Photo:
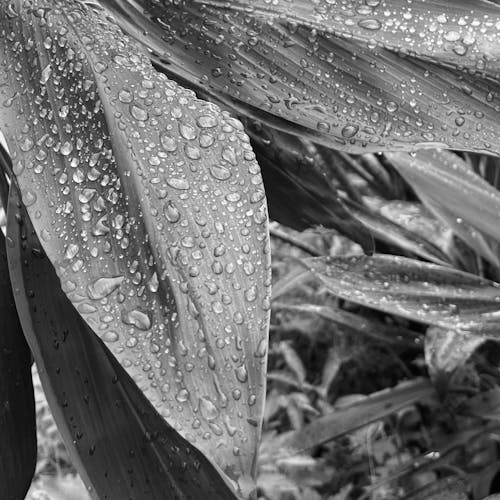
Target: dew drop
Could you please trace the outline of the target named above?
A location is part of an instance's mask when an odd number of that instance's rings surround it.
[[[137,309],[132,310],[128,311],[122,311],[122,319],[123,323],[133,326],[140,330],[148,330],[151,326],[151,320],[147,313]]]
[[[148,115],[147,111],[140,107],[134,104],[130,105],[130,112],[131,114],[136,120],[141,121],[145,121],[148,119]]]
[[[92,283],[88,285],[87,290],[87,294],[90,299],[95,300],[99,300],[109,295],[118,288],[124,279],[124,276],[116,276],[114,277],[106,277],[100,278],[96,280]]]

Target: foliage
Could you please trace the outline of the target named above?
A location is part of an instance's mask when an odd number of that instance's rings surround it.
[[[17,500],[25,495],[34,469],[35,435],[29,349],[35,361],[50,407],[69,454],[93,498],[121,499],[200,498],[436,498],[481,498],[495,491],[498,451],[488,436],[496,436],[499,356],[496,347],[500,277],[498,218],[500,201],[497,153],[500,7],[484,0],[406,2],[402,0],[150,1],[2,0],[0,12],[0,123],[8,148],[1,148],[0,196],[7,215],[2,295],[6,328],[1,355],[2,437],[14,443],[0,457],[1,482],[9,483],[8,499]],[[272,263],[267,204],[275,224]]]

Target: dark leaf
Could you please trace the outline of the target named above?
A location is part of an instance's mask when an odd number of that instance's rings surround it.
[[[102,339],[160,414],[185,438],[199,448],[233,478],[245,482],[253,473],[264,403],[267,338],[269,315],[270,260],[266,202],[259,168],[241,123],[157,73],[141,50],[104,17],[77,1],[36,0],[17,9],[5,3],[1,13],[2,94],[0,115],[24,201],[42,245],[72,303],[96,334]]]
[[[12,293],[8,267],[4,235],[0,230],[0,316],[2,323],[0,338],[0,470],[1,497],[7,500],[23,500],[30,486],[35,469],[37,454],[35,406],[31,370],[31,354],[22,331]]]
[[[127,373],[79,315],[61,289],[59,280],[50,261],[46,258],[29,220],[13,194],[8,211],[9,264],[16,293],[15,297],[24,330],[35,358],[46,395],[57,424],[73,461],[90,490],[93,498],[113,500],[141,500],[152,499],[163,500],[168,491],[168,498],[201,500],[207,498],[236,499],[234,495],[210,460],[176,432],[158,413]]]

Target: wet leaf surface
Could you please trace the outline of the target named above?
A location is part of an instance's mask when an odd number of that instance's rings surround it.
[[[386,154],[398,171],[416,191],[420,195],[424,198],[428,198],[435,204],[444,208],[455,220],[457,225],[463,222],[500,241],[500,230],[497,223],[500,212],[500,192],[479,175],[462,159],[452,152],[435,150],[420,151],[412,155],[401,153],[390,153]]]
[[[418,321],[454,330],[470,331],[487,336],[496,336],[500,319],[499,307],[500,297],[500,284],[470,274],[446,267],[397,256],[377,254],[372,257],[360,256],[328,258],[312,258],[303,260],[304,265],[320,279],[330,293],[350,301]]]
[[[0,480],[3,498],[7,500],[20,500],[24,498],[30,486],[35,469],[37,453],[34,394],[31,376],[31,353],[24,337],[15,304],[10,281],[4,235],[0,230],[0,316],[2,323],[0,338]]]
[[[236,498],[217,470],[203,454],[184,439],[162,418],[123,368],[81,317],[63,292],[55,270],[45,255],[24,210],[19,204],[17,196],[12,194],[8,215],[8,255],[16,302],[24,330],[35,358],[44,389],[56,421],[72,459],[88,487],[93,499],[128,500],[164,499],[166,490],[172,499],[190,499],[217,498],[230,500]]]
[[[397,0],[366,2],[294,1],[260,2],[184,1],[159,3],[151,1],[104,0],[103,4],[112,12],[123,27],[156,53],[166,72],[244,112],[286,131],[312,138],[329,146],[353,152],[389,150],[411,150],[421,147],[446,147],[498,154],[498,86],[494,78],[498,71],[498,33],[500,7],[477,0],[472,10],[464,0],[452,4],[438,0],[416,5]]]
[[[4,1],[1,16],[2,85],[0,89],[0,114],[13,159],[13,169],[38,236],[61,281],[63,289],[81,315],[104,342],[162,416],[187,439],[201,449],[233,479],[247,485],[253,472],[256,447],[259,440],[265,390],[266,356],[269,313],[270,264],[266,202],[259,168],[241,124],[213,105],[200,100],[154,70],[139,48],[101,15],[78,3],[40,0],[20,8]]]

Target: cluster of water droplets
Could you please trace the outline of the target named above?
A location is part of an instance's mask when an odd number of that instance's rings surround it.
[[[408,149],[412,147],[454,147],[496,152],[495,139],[500,106],[497,94],[490,84],[477,84],[477,77],[497,77],[497,52],[500,18],[497,7],[485,7],[477,14],[459,6],[448,15],[422,4],[374,0],[335,1],[331,0],[303,1],[287,0],[228,3],[223,1],[199,2],[196,9],[189,9],[185,1],[163,3],[141,0],[141,10],[133,13],[139,18],[146,14],[156,26],[165,43],[164,56],[171,70],[186,78],[193,78],[203,86],[230,96],[255,108],[307,127],[311,134],[326,137],[338,147],[352,151],[374,151],[381,148]],[[455,68],[456,77],[437,67],[423,68],[420,58]],[[159,45],[156,38],[151,44],[158,50]]]
[[[157,409],[180,433],[207,453],[234,477],[251,470],[260,427],[264,393],[268,323],[270,304],[270,265],[266,202],[259,168],[241,123],[155,72],[133,43],[81,5],[72,2],[58,3],[55,8],[40,0],[22,21],[37,34],[18,41],[16,33],[3,32],[2,56],[4,63],[0,93],[8,134],[18,147],[13,153],[14,170],[22,190],[22,197],[46,251],[55,265],[64,290],[77,309],[124,366]]]

